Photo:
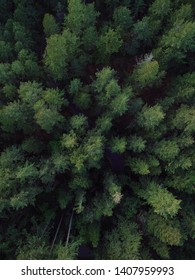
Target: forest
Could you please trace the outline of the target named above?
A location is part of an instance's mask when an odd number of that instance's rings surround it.
[[[195,146],[194,142],[195,130],[195,0],[41,0],[0,0],[0,260],[80,260],[84,259],[107,260],[195,260]]]

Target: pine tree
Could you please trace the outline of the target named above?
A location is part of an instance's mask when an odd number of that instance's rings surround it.
[[[195,194],[195,160],[194,138],[195,116],[194,106],[195,102],[195,62],[194,55],[195,43],[194,0],[156,0],[152,1],[110,0],[103,1],[59,0],[52,1],[2,0],[0,6],[0,142],[1,149],[0,162],[0,259],[80,259],[83,246],[89,248],[92,252],[88,258],[103,259],[193,259],[195,252],[194,240],[195,234],[194,202]]]
[[[111,28],[109,28],[105,33],[101,34],[101,35],[97,44],[97,47],[99,52],[99,56],[101,60],[101,61],[105,61],[108,62],[112,54],[117,53],[122,45],[122,40],[120,35],[118,31]]]
[[[58,33],[59,29],[54,17],[53,16],[49,14],[45,14],[44,18],[43,19],[43,26],[44,32],[46,36],[46,37],[50,37],[50,36],[55,34]]]
[[[65,29],[63,33],[64,34],[57,34],[53,35],[49,38],[47,42],[47,46],[45,56],[45,63],[48,68],[51,72],[52,75],[54,79],[60,80],[64,80],[66,77],[68,69],[68,63],[73,59],[76,54],[78,50],[79,44],[78,37],[67,29]]]
[[[138,87],[142,88],[146,87],[150,87],[160,80],[160,79],[163,75],[163,72],[160,73],[159,69],[159,65],[157,61],[147,61],[147,56],[144,61],[141,61],[135,69],[133,75],[132,74],[132,79],[134,80]]]

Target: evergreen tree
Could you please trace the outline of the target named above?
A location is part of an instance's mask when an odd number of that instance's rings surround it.
[[[108,0],[104,1],[58,0],[53,1],[1,0],[0,5],[0,205],[0,259],[80,259],[83,246],[89,248],[92,253],[89,258],[104,259],[193,259],[195,252],[195,205],[195,156],[194,136],[195,128],[195,61],[194,57],[195,43],[194,1],[190,0],[134,0]]]
[[[59,80],[63,80],[66,78],[68,69],[68,64],[74,57],[77,54],[79,45],[78,38],[74,33],[67,29],[65,29],[63,33],[64,34],[57,34],[53,35],[49,38],[47,42],[47,46],[45,56],[45,62],[51,73],[54,79]]]
[[[43,26],[44,32],[46,36],[46,37],[50,37],[50,36],[55,34],[59,32],[58,31],[59,29],[54,17],[53,16],[49,14],[45,14],[43,21]]]

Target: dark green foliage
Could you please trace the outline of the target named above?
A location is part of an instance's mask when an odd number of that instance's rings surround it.
[[[55,34],[56,32],[57,34],[59,29],[54,17],[53,16],[49,14],[45,14],[43,21],[43,26],[44,32],[46,36],[46,37],[50,37],[50,36]]]
[[[193,259],[195,250],[195,209],[194,205],[195,193],[195,147],[194,143],[195,121],[195,54],[195,8],[194,1],[168,0],[114,0],[98,1],[65,0],[53,1],[1,0],[0,5],[0,195],[0,259],[78,259],[80,246],[90,248],[93,254],[92,259]]]
[[[133,20],[132,17],[131,12],[128,8],[123,6],[120,6],[116,8],[113,14],[113,16],[114,24],[116,28],[120,27],[122,32],[126,33],[125,32],[129,31],[133,24]]]
[[[13,57],[13,50],[10,43],[9,42],[1,41],[0,42],[0,61],[3,62],[9,62]]]
[[[134,259],[140,259],[139,251],[141,243],[141,236],[137,229],[137,227],[135,223],[130,223],[126,220],[119,219],[117,226],[110,232],[106,234],[105,239],[105,251],[103,254],[103,258],[106,259],[112,259],[110,260],[117,259],[125,260]]]
[[[111,55],[118,52],[121,46],[122,46],[122,41],[119,32],[114,30],[114,29],[109,28],[107,31],[100,36],[99,41],[97,45],[98,51],[99,51],[99,55],[101,62],[106,61],[108,61]]]
[[[169,15],[171,11],[171,0],[155,0],[152,4],[149,9],[150,14],[154,17],[158,18],[160,17],[161,19],[164,18],[164,17]]]
[[[154,107],[149,107],[146,105],[145,105],[140,113],[138,113],[138,117],[137,122],[139,126],[144,128],[148,130],[155,129],[153,128],[157,127],[164,118],[165,114],[163,113],[162,108],[158,105],[152,106]]]

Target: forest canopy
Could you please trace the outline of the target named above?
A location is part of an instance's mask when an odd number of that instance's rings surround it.
[[[194,143],[195,123],[195,6],[194,0],[106,0],[102,1],[60,0],[0,0],[0,7],[0,259],[138,259],[142,260],[159,259],[195,259],[195,147]]]

